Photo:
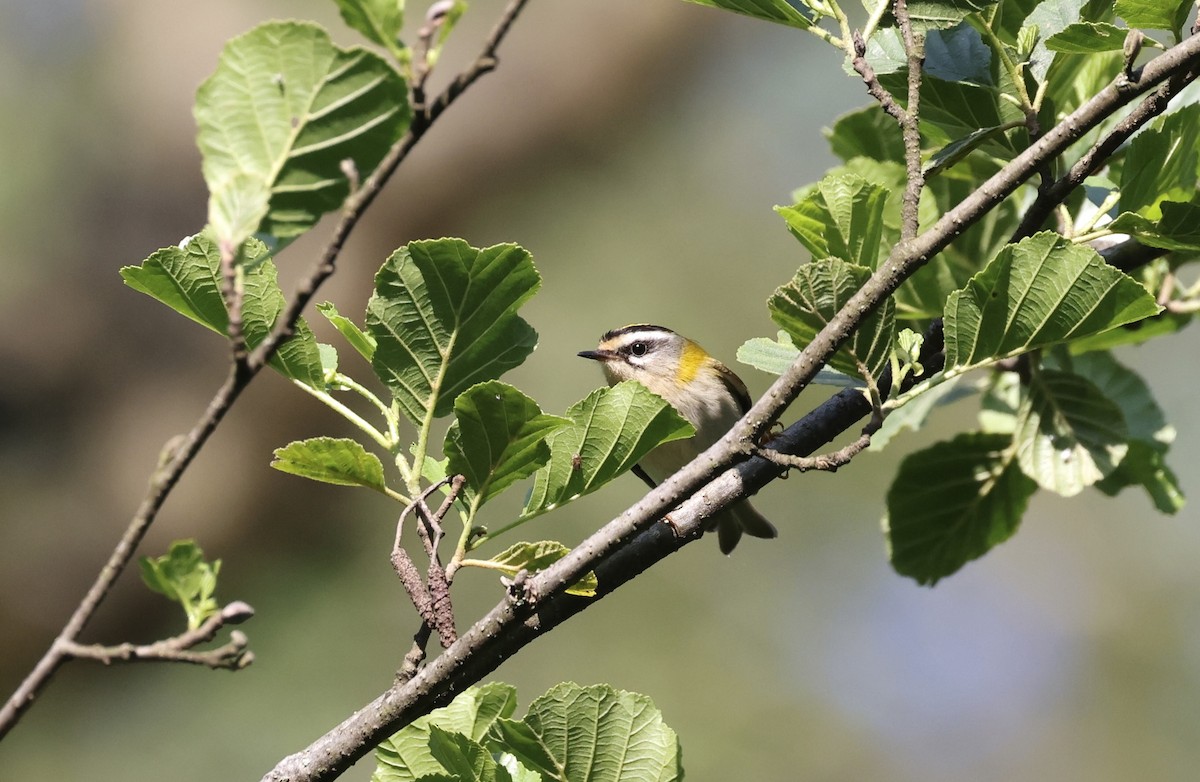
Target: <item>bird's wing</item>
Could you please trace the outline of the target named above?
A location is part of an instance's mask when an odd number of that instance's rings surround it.
[[[722,363],[717,362],[715,366],[722,381],[730,392],[734,396],[743,415],[750,409],[753,401],[745,384],[737,374]]]

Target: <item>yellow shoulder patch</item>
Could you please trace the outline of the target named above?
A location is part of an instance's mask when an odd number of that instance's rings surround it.
[[[680,356],[680,365],[676,381],[681,384],[687,384],[694,380],[700,369],[708,358],[708,354],[698,345],[690,340],[687,340]]]

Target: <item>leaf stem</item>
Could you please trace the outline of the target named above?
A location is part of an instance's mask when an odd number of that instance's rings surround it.
[[[305,391],[332,409],[366,434],[383,448],[391,452],[396,444],[357,413],[326,391],[319,389],[297,380],[292,380],[293,384]]]

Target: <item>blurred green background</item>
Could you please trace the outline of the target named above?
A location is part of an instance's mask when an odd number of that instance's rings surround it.
[[[504,664],[495,677],[518,685],[523,705],[557,681],[605,682],[651,695],[681,737],[689,780],[1193,780],[1200,765],[1200,519],[1195,503],[1175,518],[1159,517],[1144,496],[1056,498],[1038,494],[1017,537],[930,590],[891,572],[878,525],[887,484],[903,454],[972,422],[970,403],[941,411],[925,432],[896,439],[886,454],[866,454],[836,475],[808,474],[769,486],[756,502],[782,529],[778,542],[747,541],[728,559],[709,541],[690,547]],[[771,208],[833,163],[819,129],[869,98],[811,36],[671,0],[534,0],[501,51],[501,64],[445,116],[369,212],[321,296],[359,318],[376,268],[393,248],[412,239],[455,234],[478,246],[512,240],[532,251],[545,285],[523,314],[542,334],[538,352],[509,379],[557,413],[601,383],[596,368],[573,357],[608,328],[637,320],[663,323],[694,337],[727,362],[746,338],[774,333],[763,302],[805,258]],[[190,101],[227,39],[266,19],[295,16],[323,21],[341,44],[357,42],[328,2],[267,0],[184,3],[137,0],[7,0],[0,12],[0,361],[9,379],[0,386],[0,689],[7,698],[79,601],[131,516],[164,441],[190,427],[225,374],[220,340],[122,286],[116,271],[199,229],[206,213]],[[0,747],[0,780],[254,780],[388,686],[417,624],[387,562],[396,507],[366,492],[312,484],[267,468],[272,448],[306,436],[352,433],[312,399],[271,375],[253,384],[172,496],[140,553],[161,554],[171,539],[194,536],[223,566],[219,599],[249,601],[259,614],[245,627],[258,660],[239,674],[163,665],[68,664]],[[1170,460],[1190,495],[1200,496],[1195,334],[1187,332],[1118,355],[1147,376],[1180,436]],[[127,572],[85,635],[85,641],[149,641],[179,632],[183,616]],[[641,494],[632,477],[528,527],[528,535],[577,542]],[[475,0],[434,78],[434,88],[472,57],[503,3]],[[456,589],[461,627],[500,598],[494,576],[465,571]],[[285,289],[308,265],[328,233],[328,221],[279,258]],[[762,392],[770,378],[742,366],[752,391]],[[364,760],[345,778],[365,781],[373,764]],[[819,402],[819,393],[802,398],[789,421]]]

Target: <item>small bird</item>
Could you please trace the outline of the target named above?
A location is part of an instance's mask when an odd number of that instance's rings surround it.
[[[695,427],[696,433],[692,438],[664,443],[646,455],[633,471],[652,488],[719,440],[750,407],[752,400],[743,381],[729,368],[711,356],[695,342],[665,327],[647,324],[633,324],[609,331],[603,335],[596,349],[578,352],[578,356],[601,362],[608,384],[613,385],[626,380],[636,380],[668,402]],[[709,519],[710,529],[716,527],[721,551],[728,555],[744,533],[761,538],[777,537],[777,529],[745,500],[720,511]]]

